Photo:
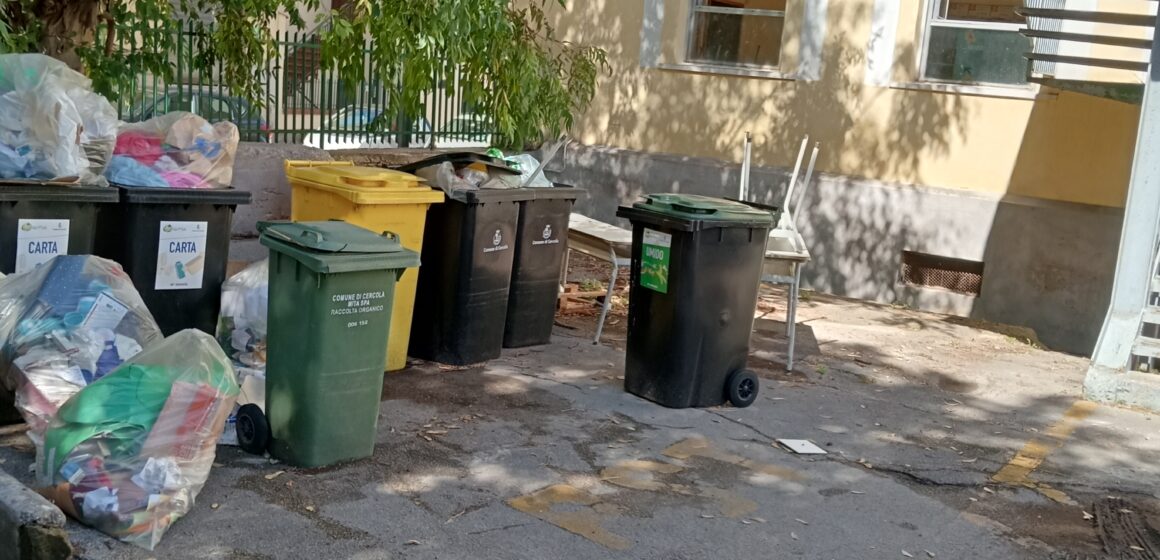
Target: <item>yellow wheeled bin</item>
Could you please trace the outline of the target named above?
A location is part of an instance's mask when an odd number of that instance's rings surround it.
[[[291,220],[299,221],[341,220],[377,232],[389,231],[398,235],[406,249],[421,253],[427,211],[431,204],[442,203],[445,199],[442,191],[428,187],[416,176],[402,172],[379,168],[356,166],[349,162],[287,161],[285,165],[286,174],[292,188]],[[396,285],[387,349],[386,364],[387,372],[405,368],[418,278],[416,271],[407,271]]]

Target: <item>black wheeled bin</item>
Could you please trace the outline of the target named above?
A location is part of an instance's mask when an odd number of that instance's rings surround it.
[[[521,202],[533,198],[532,189],[513,188],[452,191],[444,204],[431,206],[425,230],[409,349],[412,357],[454,365],[470,365],[498,358],[501,354],[515,251]]]
[[[115,188],[81,185],[69,186],[45,184],[11,185],[0,185],[0,272],[7,274],[27,272],[61,254],[83,255],[93,253],[97,230],[98,211],[101,206],[118,202],[118,193]]]
[[[229,256],[232,219],[236,206],[250,203],[251,193],[230,188],[218,189],[184,189],[120,187],[120,204],[101,211],[97,254],[121,263],[166,336],[187,328],[196,328],[211,334],[215,333],[220,309],[221,287],[225,279]]]
[[[745,369],[766,243],[773,221],[771,213],[737,202],[695,195],[653,194],[646,201],[618,209],[617,215],[633,222],[633,247],[626,356],[625,387],[626,391],[671,408],[717,406],[729,400],[741,408],[754,402],[759,387],[756,375]]]
[[[522,202],[518,225],[514,260],[503,341],[503,347],[512,348],[549,344],[555,319],[562,265],[567,248],[569,220],[573,204],[585,191],[569,186],[559,185],[551,188],[532,188],[532,199]]]

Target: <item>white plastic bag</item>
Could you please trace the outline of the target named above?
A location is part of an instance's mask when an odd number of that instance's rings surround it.
[[[238,128],[231,122],[211,124],[200,116],[186,112],[171,112],[140,123],[124,123],[118,134],[114,154],[106,173],[108,180],[121,186],[163,188],[228,188],[232,183],[234,160],[239,141]]]
[[[0,179],[75,180],[92,184],[103,184],[101,175],[111,156],[115,142],[118,119],[115,108],[104,97],[91,91],[91,80],[57,60],[41,54],[0,54]]]
[[[4,344],[0,356],[0,381],[7,390],[14,393],[16,407],[28,425],[28,434],[40,451],[44,433],[60,406],[84,387],[110,373],[144,348],[161,340],[161,331],[130,280],[118,263],[98,257],[65,255],[57,257],[27,273],[12,275],[0,281],[0,340]]]
[[[218,342],[227,355],[234,363],[238,381],[241,386],[241,394],[227,421],[219,444],[238,446],[235,428],[237,410],[241,405],[253,403],[264,409],[269,269],[269,259],[264,259],[250,265],[227,280],[222,289],[222,302],[217,333]]]
[[[221,310],[217,330],[218,340],[226,354],[239,365],[265,371],[268,302],[269,260],[265,259],[250,265],[227,280],[223,285]]]
[[[522,186],[544,188],[549,188],[553,186],[552,182],[547,179],[542,170],[532,178],[532,174],[535,173],[540,164],[536,158],[528,154],[521,154],[505,158],[506,161],[515,165],[518,169],[520,173],[519,182],[518,186]]]
[[[120,540],[153,550],[170,526],[192,508],[215,460],[216,444],[240,389],[231,364],[212,336],[193,328],[176,333],[142,352],[109,375],[81,390],[63,405],[45,435],[45,452],[36,463],[41,484],[52,484],[51,496],[71,516]]]

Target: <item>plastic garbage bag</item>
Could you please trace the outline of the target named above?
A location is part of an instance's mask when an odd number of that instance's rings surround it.
[[[103,184],[102,173],[110,158],[115,144],[118,122],[116,109],[102,96],[91,91],[91,80],[57,60],[40,54],[0,54],[0,179],[73,180],[96,184]]]
[[[105,376],[147,347],[161,340],[162,333],[132,283],[119,264],[99,257],[63,255],[57,257],[29,272],[9,276],[0,283],[0,386],[15,395],[16,407],[28,425],[28,434],[40,453],[44,433],[61,405],[87,385]]]
[[[233,361],[241,390],[241,394],[227,421],[220,444],[238,446],[235,429],[237,408],[243,405],[252,403],[264,408],[269,269],[269,260],[265,259],[250,265],[227,280],[222,289],[222,302],[217,333],[217,339],[227,356]]]
[[[519,182],[519,186],[523,186],[541,188],[548,188],[553,187],[552,182],[546,178],[542,170],[532,178],[532,174],[535,173],[540,164],[536,158],[528,154],[520,154],[504,158],[507,162],[520,171]]]
[[[171,112],[143,122],[123,124],[116,139],[114,152],[116,161],[106,174],[110,181],[128,187],[202,188],[222,188],[232,185],[234,160],[240,138],[236,125],[230,122],[210,123],[196,114],[185,112]]]
[[[245,367],[265,370],[268,302],[269,260],[265,259],[250,265],[227,280],[223,286],[221,309],[217,331],[218,340],[228,357]]]
[[[449,162],[442,163],[425,167],[415,170],[415,175],[425,180],[430,185],[448,193],[459,191],[479,189],[479,184],[475,184],[459,175],[453,163]]]
[[[238,397],[239,387],[232,366],[213,337],[193,328],[176,333],[142,352],[111,373],[81,390],[63,405],[45,436],[45,453],[37,461],[37,472],[40,483],[53,485],[52,492],[61,508],[82,522],[123,541],[153,550],[170,526],[191,509],[208,476],[227,415]]]

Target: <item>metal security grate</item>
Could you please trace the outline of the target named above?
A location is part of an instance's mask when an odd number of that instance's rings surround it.
[[[976,296],[980,295],[983,281],[984,263],[903,250],[901,272],[901,281],[912,286],[940,288],[959,293]]]

